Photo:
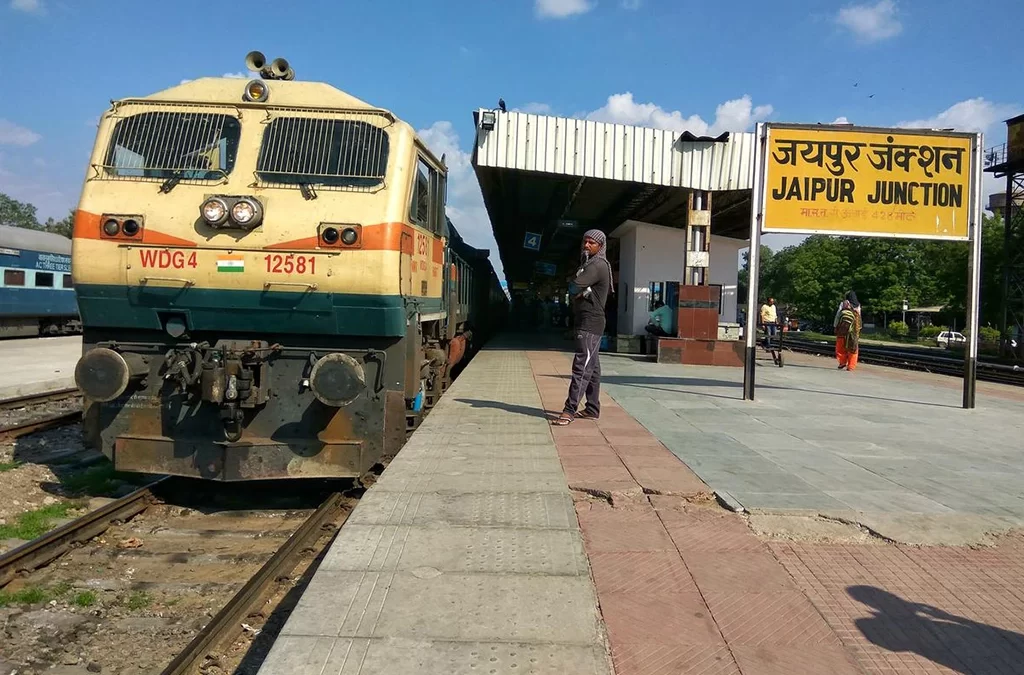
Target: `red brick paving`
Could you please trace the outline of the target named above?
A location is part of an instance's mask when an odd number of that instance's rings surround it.
[[[987,548],[917,547],[893,545],[818,545],[802,543],[772,543],[772,550],[868,673],[965,673],[991,675],[1024,673],[1024,537],[1018,534],[1003,538],[996,546]]]
[[[947,674],[996,675],[1024,672],[1024,535],[1014,535],[987,549],[761,542],[739,516],[690,502],[705,498],[710,490],[651,434],[605,396],[600,421],[579,421],[551,431],[569,483],[579,496],[577,511],[617,675],[845,675]],[[542,352],[529,355],[545,408],[558,413],[564,399],[571,359],[564,353]],[[608,501],[597,501],[585,495],[603,495]]]

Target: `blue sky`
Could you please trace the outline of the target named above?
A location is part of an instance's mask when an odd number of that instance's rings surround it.
[[[269,1],[9,0],[0,0],[0,43],[4,62],[3,93],[0,97],[0,191],[37,205],[42,217],[61,217],[76,204],[95,133],[95,122],[111,98],[148,94],[194,77],[244,74],[243,57],[251,48],[290,59],[300,79],[323,80],[369,102],[390,109],[416,127],[438,154],[445,152],[452,170],[449,214],[473,245],[493,248],[489,227],[468,158],[473,138],[472,110],[504,98],[510,108],[703,132],[751,130],[754,121],[831,122],[842,117],[855,124],[888,126],[906,123],[985,131],[987,146],[1005,140],[1005,118],[1024,111],[1020,70],[1006,64],[1007,24],[1022,18],[1021,0],[817,0],[701,2],[686,0],[392,0]],[[775,248],[794,239],[774,237],[765,240]]]

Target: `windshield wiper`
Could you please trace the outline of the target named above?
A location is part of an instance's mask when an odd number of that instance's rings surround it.
[[[227,172],[223,169],[203,169],[197,170],[191,169],[183,170],[179,169],[173,171],[171,176],[166,179],[161,185],[159,192],[165,194],[169,193],[183,180],[211,180],[215,177],[223,179],[227,176]],[[212,178],[210,174],[216,174]]]
[[[162,183],[159,192],[164,194],[168,193],[174,189],[182,179],[181,171],[175,171],[169,178]]]

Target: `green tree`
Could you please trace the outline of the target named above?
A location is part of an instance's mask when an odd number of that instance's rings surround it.
[[[46,230],[70,239],[72,238],[75,210],[71,210],[67,216],[59,220],[54,220],[53,218],[49,218],[43,227]]]
[[[807,238],[799,245],[763,255],[759,296],[774,296],[782,305],[793,308],[800,318],[830,323],[837,305],[848,290],[855,290],[863,306],[865,317],[886,323],[895,318],[901,319],[904,299],[912,306],[942,306],[948,308],[948,318],[962,326],[966,317],[969,245],[963,242],[861,237],[832,237],[818,235]],[[998,325],[1001,317],[1004,231],[1001,217],[986,215],[982,221],[981,324]],[[740,298],[745,297],[748,266],[746,254],[740,274]]]
[[[750,252],[749,249],[741,254],[743,262],[738,274],[737,295],[740,306],[745,306],[749,287],[749,256]],[[766,276],[766,270],[772,270],[772,263],[775,253],[768,247],[761,244],[760,251],[760,260],[759,265],[760,269],[761,285],[760,291],[762,296],[764,291],[764,280]]]
[[[18,201],[4,194],[0,193],[0,224],[10,226],[37,230],[42,228],[36,216],[37,210],[34,205]]]
[[[37,209],[34,205],[16,200],[0,192],[0,224],[28,229],[52,232],[70,239],[72,235],[74,218],[74,210],[70,211],[66,217],[59,220],[49,218],[43,225],[39,221],[37,215]]]

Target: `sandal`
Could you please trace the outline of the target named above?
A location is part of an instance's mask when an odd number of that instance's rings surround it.
[[[599,414],[595,414],[585,410],[577,415],[577,419],[586,419],[599,420]]]
[[[564,413],[550,423],[554,426],[568,426],[573,420],[573,418],[568,416]]]

